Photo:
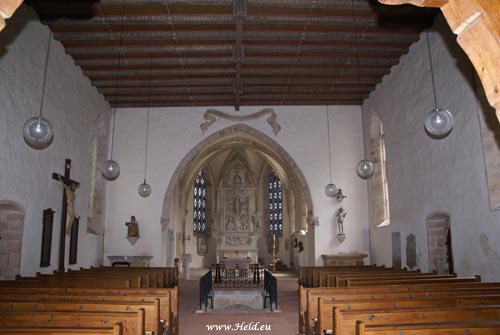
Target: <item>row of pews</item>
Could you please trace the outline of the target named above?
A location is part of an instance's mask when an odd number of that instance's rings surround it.
[[[369,265],[371,266],[315,267],[301,267],[299,274],[299,333],[310,335],[332,334],[339,335],[425,335],[429,334],[464,335],[500,335],[500,283],[482,283],[479,276],[459,278],[455,275],[438,275],[434,273],[427,273]]]
[[[119,335],[178,334],[178,268],[136,268],[100,267],[60,273],[56,272],[51,275],[38,274],[34,277],[18,277],[10,281],[0,281],[0,334],[31,335],[35,334],[56,335],[83,334],[87,335],[108,334]]]

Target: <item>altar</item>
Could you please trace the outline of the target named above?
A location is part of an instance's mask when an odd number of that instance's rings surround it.
[[[224,258],[222,261],[223,265],[224,263],[225,268],[229,270],[238,268],[244,270],[248,270],[249,266],[252,262],[252,260],[248,257],[246,258]]]

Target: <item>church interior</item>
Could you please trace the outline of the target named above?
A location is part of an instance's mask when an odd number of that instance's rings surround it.
[[[0,334],[108,334],[119,335],[227,333],[234,331],[271,334],[344,335],[500,334],[500,3],[486,0],[2,0],[0,10]],[[209,327],[231,324],[232,329]]]

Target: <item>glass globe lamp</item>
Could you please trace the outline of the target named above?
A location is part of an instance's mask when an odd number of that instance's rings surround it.
[[[119,177],[120,173],[120,169],[119,165],[116,161],[112,160],[107,160],[103,165],[102,170],[102,174],[105,179],[109,181],[113,181],[117,179]]]
[[[445,135],[450,132],[453,126],[453,116],[448,110],[444,109],[436,108],[429,112],[425,120],[425,127],[428,132],[433,135],[437,136],[441,136]]]
[[[374,167],[373,163],[369,160],[367,159],[363,159],[358,163],[357,168],[357,172],[360,177],[364,179],[367,179],[372,177],[374,173]]]
[[[31,147],[38,150],[46,148],[52,143],[53,137],[53,127],[51,123],[46,119],[40,116],[36,116],[29,119],[25,122],[23,130],[24,138],[27,144]]]
[[[337,188],[335,184],[330,183],[325,186],[325,193],[328,197],[332,197],[332,198],[336,197],[337,192]]]
[[[150,195],[152,190],[150,185],[146,183],[145,179],[143,183],[139,185],[138,190],[138,192],[140,196],[145,198],[149,196]]]

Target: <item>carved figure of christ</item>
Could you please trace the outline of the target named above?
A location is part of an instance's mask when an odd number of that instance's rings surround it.
[[[58,272],[64,272],[65,251],[66,229],[66,223],[68,211],[68,195],[73,204],[72,214],[70,213],[73,221],[74,217],[74,193],[80,185],[79,183],[71,179],[70,180],[71,163],[71,159],[65,159],[65,171],[63,176],[57,173],[52,173],[52,179],[62,183],[63,185],[63,193],[61,215],[60,237],[59,250],[59,261]],[[71,226],[69,229],[71,230]]]

